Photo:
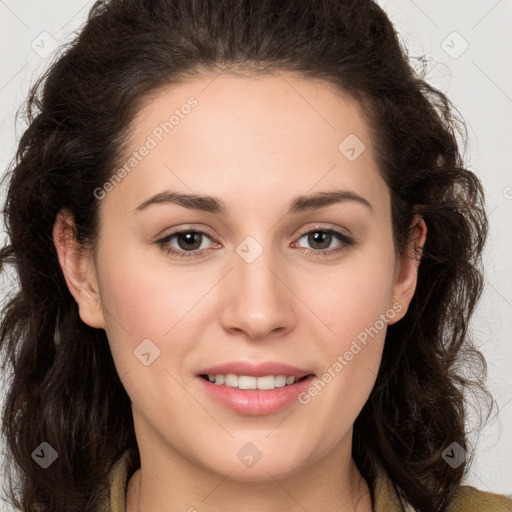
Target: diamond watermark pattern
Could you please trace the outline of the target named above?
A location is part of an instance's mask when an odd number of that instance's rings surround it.
[[[52,446],[46,442],[42,442],[32,453],[32,457],[43,469],[47,469],[58,457],[58,453],[54,450]]]
[[[354,161],[365,151],[366,147],[364,143],[354,134],[350,134],[339,144],[338,149],[349,161]]]
[[[252,237],[248,236],[237,246],[236,251],[247,263],[252,263],[262,254],[263,250],[262,246]]]
[[[262,456],[261,452],[252,442],[248,442],[237,452],[237,456],[242,463],[249,468],[251,468],[259,461]]]
[[[453,59],[457,59],[469,48],[469,44],[465,38],[457,31],[453,31],[443,40],[441,44],[441,48]]]
[[[160,355],[160,349],[149,339],[144,339],[136,348],[134,351],[134,355],[146,366],[151,365]]]
[[[58,43],[52,35],[45,31],[43,31],[31,42],[31,47],[41,58],[45,59],[51,55],[58,47]]]
[[[466,452],[457,442],[453,442],[446,448],[442,454],[442,458],[454,469],[458,468],[466,459]]]

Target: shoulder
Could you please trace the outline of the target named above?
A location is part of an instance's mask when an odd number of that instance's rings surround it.
[[[471,486],[460,486],[457,490],[452,500],[446,510],[446,512],[512,512],[512,499],[505,496],[479,490]]]

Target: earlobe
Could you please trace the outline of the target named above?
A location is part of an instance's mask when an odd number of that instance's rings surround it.
[[[413,296],[416,289],[418,272],[427,235],[427,227],[425,221],[420,215],[416,215],[411,223],[410,230],[411,231],[408,248],[398,261],[395,274],[395,280],[393,286],[393,297],[394,303],[398,303],[402,306],[401,313],[390,323],[394,323],[401,319],[406,313]]]
[[[58,214],[55,221],[53,231],[53,238],[61,268],[69,290],[78,304],[80,317],[85,324],[96,328],[104,328],[104,321],[95,267],[91,251],[83,247],[76,241],[73,228],[74,223],[72,214],[67,210],[62,209]]]

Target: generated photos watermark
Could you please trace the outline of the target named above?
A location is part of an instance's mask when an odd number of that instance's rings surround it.
[[[336,377],[362,349],[366,347],[370,338],[372,339],[387,326],[388,322],[395,318],[396,314],[401,312],[403,307],[399,302],[395,302],[385,313],[381,313],[378,320],[371,326],[366,328],[357,335],[356,339],[352,340],[350,347],[344,354],[338,356],[335,362],[318,378],[316,378],[309,388],[298,395],[298,401],[303,405],[309,404],[312,398],[318,395],[334,377]]]
[[[192,96],[182,105],[174,110],[174,114],[167,120],[162,122],[148,135],[144,144],[132,153],[130,157],[125,162],[101,187],[97,187],[93,192],[96,199],[100,200],[104,199],[107,193],[111,191],[149,154],[151,150],[155,149],[167,134],[171,133],[180,123],[198,104],[198,100]]]

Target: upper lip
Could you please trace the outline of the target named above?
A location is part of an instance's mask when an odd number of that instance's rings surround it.
[[[279,375],[294,376],[299,379],[313,372],[282,363],[269,361],[267,362],[256,363],[245,361],[233,361],[206,368],[200,371],[199,374],[205,374],[210,375],[221,374],[223,375],[232,374],[259,377],[270,375]]]

